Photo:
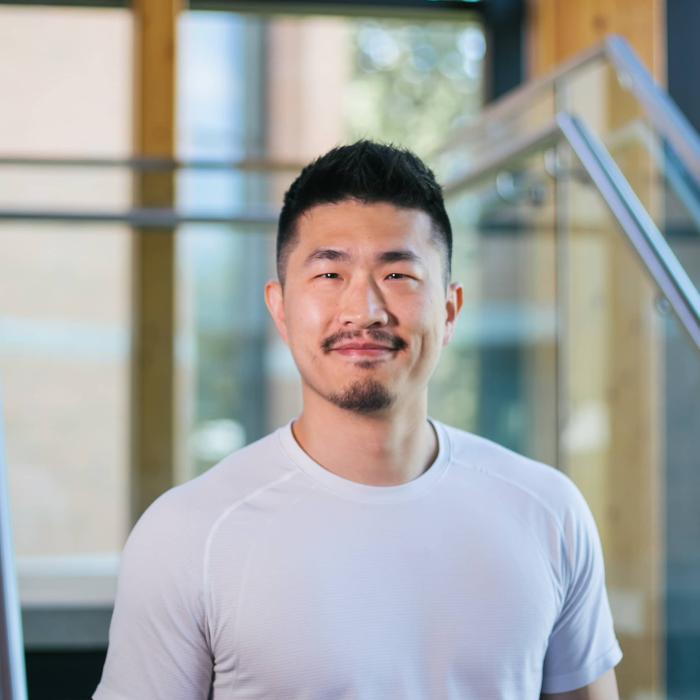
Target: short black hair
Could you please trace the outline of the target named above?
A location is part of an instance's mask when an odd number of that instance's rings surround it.
[[[316,205],[337,203],[347,200],[355,200],[365,203],[388,203],[398,207],[422,210],[432,219],[434,237],[445,249],[444,277],[446,286],[451,276],[452,236],[451,225],[445,209],[442,190],[433,173],[422,160],[409,150],[367,140],[361,140],[352,144],[336,147],[306,166],[286,192],[278,224],[276,254],[277,271],[280,282],[284,285],[287,260],[296,238],[296,225],[300,216]]]

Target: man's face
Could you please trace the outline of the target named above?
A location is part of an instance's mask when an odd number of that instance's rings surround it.
[[[388,203],[363,204],[352,199],[338,203],[318,205],[304,213],[297,222],[296,240],[288,257],[284,290],[276,280],[266,284],[266,302],[280,334],[289,347],[302,377],[305,401],[309,392],[342,408],[364,414],[385,412],[400,401],[419,399],[427,392],[427,383],[437,363],[442,347],[450,341],[462,302],[462,287],[454,282],[445,290],[443,275],[443,250],[432,238],[432,219],[422,210],[398,208]]]

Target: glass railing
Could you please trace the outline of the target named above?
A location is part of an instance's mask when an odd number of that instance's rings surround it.
[[[550,75],[509,94],[475,120],[450,137],[434,155],[433,160],[439,173],[449,180],[479,172],[490,162],[503,162],[504,151],[550,136],[560,113],[574,115],[603,145],[641,203],[656,229],[661,232],[696,289],[700,284],[700,264],[697,253],[700,228],[700,141],[690,125],[664,91],[658,87],[625,41],[618,37],[611,37],[598,47],[576,58]]]
[[[598,523],[606,558],[608,588],[617,632],[625,657],[616,670],[622,698],[650,697],[684,700],[700,696],[696,659],[700,657],[700,539],[696,506],[700,500],[700,409],[700,297],[697,290],[700,267],[700,221],[698,217],[700,158],[697,138],[619,38],[613,39],[545,80],[513,93],[454,136],[432,161],[444,181],[455,231],[455,276],[466,282],[466,316],[452,352],[454,378],[438,376],[446,387],[471,375],[476,405],[465,413],[444,411],[446,418],[563,469],[582,490]]]

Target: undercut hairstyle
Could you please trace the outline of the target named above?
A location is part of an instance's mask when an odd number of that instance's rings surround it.
[[[362,139],[353,144],[335,148],[306,166],[286,192],[278,224],[276,251],[277,272],[280,283],[284,286],[289,255],[297,241],[297,224],[300,217],[316,205],[337,203],[347,200],[355,200],[365,204],[388,203],[400,208],[421,210],[431,216],[433,239],[444,251],[443,273],[446,288],[451,275],[452,239],[451,225],[445,209],[442,190],[431,170],[411,151]]]

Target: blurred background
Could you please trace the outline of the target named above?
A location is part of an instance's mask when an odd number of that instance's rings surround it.
[[[455,234],[453,274],[465,287],[465,306],[455,340],[446,350],[431,385],[430,415],[563,469],[578,483],[594,512],[604,544],[610,601],[625,657],[617,671],[622,698],[635,700],[700,698],[700,212],[700,96],[693,66],[700,65],[700,4],[687,0],[530,0],[313,2],[209,0],[14,2],[0,2],[0,417],[10,522],[30,700],[89,698],[102,672],[121,549],[134,522],[160,493],[207,470],[224,456],[290,420],[300,409],[299,376],[263,305],[263,284],[274,275],[275,220],[286,188],[305,163],[336,145],[365,137],[406,146],[425,158],[443,184]],[[4,579],[15,577],[7,557]]]

